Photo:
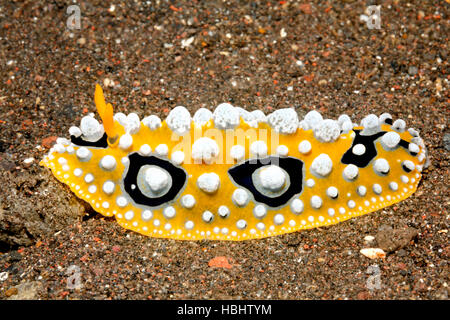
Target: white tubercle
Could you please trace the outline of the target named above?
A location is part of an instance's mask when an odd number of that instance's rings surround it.
[[[326,119],[316,124],[313,129],[315,138],[322,142],[333,142],[337,140],[339,138],[340,134],[340,127],[337,121],[329,119]]]
[[[353,123],[351,121],[347,121],[342,124],[341,128],[344,134],[345,133],[349,133],[349,131],[353,129]]]
[[[89,174],[86,174],[84,179],[87,184],[88,182],[88,184],[93,182],[94,181],[94,177],[91,173],[87,173]]]
[[[143,210],[141,214],[141,219],[146,222],[153,218],[153,212],[150,210]]]
[[[216,128],[224,130],[227,129],[232,129],[239,125],[240,118],[239,111],[234,108],[231,104],[227,103],[222,103],[217,106],[213,113],[213,117]]]
[[[261,219],[265,217],[267,213],[267,210],[265,206],[260,204],[259,204],[255,206],[253,210],[253,213],[256,218]]]
[[[298,199],[294,199],[291,203],[290,208],[291,206],[291,210],[294,214],[298,214],[297,215],[302,213],[304,209],[304,205],[302,200]]]
[[[107,155],[103,157],[100,162],[100,166],[105,170],[109,171],[113,170],[116,166],[116,160],[113,156],[109,155]]]
[[[250,153],[255,156],[259,157],[263,157],[267,155],[268,150],[267,146],[265,142],[261,140],[260,140],[253,142],[250,146]]]
[[[73,126],[69,128],[69,134],[74,136],[76,137],[80,137],[82,134],[82,132],[80,128],[76,126]]]
[[[382,143],[388,148],[395,148],[399,143],[401,139],[400,135],[396,132],[390,131],[383,135],[381,139]]]
[[[249,199],[249,196],[246,190],[241,188],[239,188],[235,190],[232,195],[232,199],[235,204],[240,207],[242,207],[246,205]]]
[[[196,201],[193,195],[189,194],[182,196],[181,199],[181,203],[184,208],[190,209],[194,207],[196,203]]]
[[[408,149],[411,153],[416,154],[420,152],[420,149],[418,145],[414,143],[410,143],[408,146]]]
[[[408,169],[409,171],[413,171],[415,169],[415,165],[412,161],[408,160],[404,160],[402,164],[404,168]]]
[[[308,125],[310,129],[314,129],[319,123],[323,121],[323,118],[321,114],[315,110],[312,110],[305,115],[304,120]]]
[[[419,137],[419,133],[418,130],[417,130],[413,128],[409,128],[408,131],[411,135],[413,137]]]
[[[386,120],[392,120],[392,116],[388,113],[385,113],[381,114],[379,118],[379,122],[382,124],[387,124]]]
[[[122,135],[119,140],[119,144],[118,145],[120,149],[125,150],[129,149],[133,143],[133,139],[131,135],[128,133],[126,133]]]
[[[151,116],[145,117],[141,122],[151,130],[153,131],[161,127],[162,124],[160,119],[158,116],[154,115],[149,115]]]
[[[85,147],[80,147],[76,152],[76,154],[77,158],[81,161],[87,161],[91,158],[92,154],[92,152],[88,149]]]
[[[113,119],[115,120],[121,125],[125,128],[127,123],[127,116],[123,113],[119,112],[114,114]]]
[[[220,177],[215,173],[205,173],[201,175],[200,175],[197,180],[197,186],[203,191],[210,194],[214,193],[219,189],[220,185]]]
[[[197,110],[194,115],[193,118],[194,123],[199,126],[203,126],[205,124],[210,120],[213,118],[213,113],[209,110],[205,108],[201,108]]]
[[[365,186],[361,185],[357,187],[357,194],[362,197],[366,195],[367,191],[367,188]]]
[[[376,133],[380,131],[379,118],[375,114],[371,114],[367,116],[361,121],[361,124],[364,128],[362,132],[361,131],[361,135],[371,135]]]
[[[219,147],[215,140],[207,137],[203,137],[198,139],[193,143],[192,148],[192,158],[196,161],[203,161],[209,165],[219,154]]]
[[[166,122],[169,128],[174,132],[179,135],[183,135],[188,132],[189,132],[190,128],[191,118],[189,111],[183,106],[178,106],[173,109],[170,112],[166,119]]]
[[[230,211],[228,207],[223,205],[218,208],[218,213],[221,218],[226,218],[230,215]]]
[[[259,177],[263,188],[275,192],[281,190],[284,186],[286,182],[286,176],[283,170],[279,166],[271,165],[263,168],[259,171]]]
[[[287,146],[285,145],[279,145],[276,149],[276,154],[282,156],[287,156],[289,152],[289,150]]]
[[[296,132],[298,127],[298,116],[296,112],[293,108],[283,108],[285,109],[280,109],[273,112],[267,116],[267,121],[269,124],[276,132],[284,134],[292,134]]]
[[[114,193],[115,187],[115,183],[111,181],[106,181],[103,185],[102,189],[105,194],[110,195]]]
[[[126,132],[130,133],[131,134],[137,134],[140,128],[140,121],[139,116],[135,113],[130,113],[127,117],[125,128]]]
[[[155,149],[155,151],[158,155],[163,156],[167,156],[168,154],[168,146],[165,144],[159,144]]]
[[[358,176],[359,170],[357,166],[352,164],[348,164],[344,169],[343,172],[344,177],[348,180],[354,180]]]
[[[378,158],[380,159],[375,160],[374,165],[374,170],[379,173],[384,174],[385,174],[389,173],[390,169],[390,166],[388,161],[387,160],[383,158]]]
[[[315,195],[311,197],[310,202],[311,206],[316,209],[319,209],[322,205],[322,200],[319,196]]]
[[[267,117],[264,113],[263,111],[259,110],[255,110],[250,112],[255,120],[259,123],[261,122],[263,123],[267,122]]]
[[[140,154],[144,156],[148,156],[150,155],[152,150],[150,146],[148,144],[144,144],[140,147],[139,152]]]
[[[307,140],[304,140],[300,142],[298,148],[299,152],[303,154],[307,154],[311,151],[312,147],[311,143]]]
[[[159,168],[155,167],[149,167],[145,172],[145,180],[150,189],[155,193],[158,193],[165,189],[166,189],[169,184],[170,180],[168,174],[163,170]]]
[[[245,149],[243,146],[239,145],[235,145],[231,147],[230,152],[230,156],[234,159],[238,161],[242,160],[245,156]]]
[[[238,229],[242,229],[241,230],[246,228],[247,226],[247,222],[245,220],[241,219],[236,222],[236,226]]]
[[[80,128],[83,135],[83,138],[87,141],[93,142],[98,140],[102,137],[104,133],[104,129],[102,125],[100,125],[98,121],[94,118],[90,116],[86,116],[81,119]]]
[[[334,199],[335,198],[338,196],[338,189],[336,187],[332,186],[327,189],[326,193],[329,197]]]
[[[176,151],[172,153],[171,159],[176,165],[180,165],[184,162],[185,156],[184,152],[180,151]]]
[[[364,154],[366,150],[366,147],[362,144],[356,144],[352,149],[352,153],[359,156]]]
[[[406,125],[405,121],[401,119],[398,119],[393,123],[392,128],[393,129],[398,132],[400,132],[400,133],[405,131]]]
[[[282,225],[284,223],[285,219],[283,215],[281,214],[276,214],[274,217],[274,224],[278,225]]]
[[[62,144],[58,144],[58,143],[53,146],[53,147],[56,152],[60,153],[64,153],[66,150],[66,149]]]
[[[351,118],[346,114],[343,114],[339,116],[337,122],[338,120],[338,124],[342,127],[342,125],[346,122],[351,122]]]
[[[311,167],[312,171],[319,175],[323,177],[329,175],[332,170],[333,164],[331,158],[326,154],[322,153],[314,159],[311,165]]]
[[[163,212],[163,216],[168,219],[172,219],[176,215],[176,211],[174,207],[170,206],[169,206],[165,208],[164,208]]]
[[[213,222],[211,221],[215,218],[214,217],[213,213],[207,210],[202,213],[202,220],[207,223]]]

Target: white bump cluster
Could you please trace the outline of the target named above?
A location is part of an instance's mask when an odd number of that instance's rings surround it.
[[[149,115],[151,116],[146,117],[142,120],[143,124],[153,131],[161,127],[162,124],[160,119],[158,116],[154,115]]]
[[[224,130],[227,129],[231,129],[239,125],[240,118],[239,111],[230,104],[228,103],[222,103],[217,106],[213,113],[213,117],[216,128]]]
[[[99,123],[96,119],[91,116],[86,116],[81,119],[80,128],[83,135],[84,140],[94,142],[94,141],[98,141],[103,135],[104,134],[104,130],[103,126],[99,124]]]
[[[320,122],[313,128],[314,132],[314,136],[320,141],[323,142],[327,142],[327,143],[336,141],[339,138],[340,134],[340,128],[338,122],[330,119],[327,119]]]
[[[308,128],[304,129],[305,130],[313,129],[324,120],[320,113],[315,110],[312,110],[305,115],[304,120],[304,124]]]
[[[203,126],[205,124],[210,120],[213,118],[213,113],[209,110],[205,108],[201,108],[197,110],[194,115],[193,118],[194,123],[199,126]]]
[[[361,121],[361,124],[364,128],[362,132],[360,133],[363,135],[371,135],[376,133],[380,131],[381,130],[379,122],[379,118],[374,114],[371,114],[367,116]]]
[[[298,127],[298,116],[296,112],[293,108],[286,108],[280,109],[275,111],[269,115],[268,114],[267,121],[269,124],[276,132],[284,134],[292,134],[296,132]]]
[[[173,109],[170,112],[166,119],[166,122],[169,128],[174,132],[179,135],[182,135],[186,133],[190,130],[191,117],[189,112],[185,107],[181,106],[178,106]]]
[[[200,189],[206,193],[212,194],[218,190],[220,185],[220,177],[215,173],[205,173],[198,177],[197,181],[197,185]]]
[[[314,159],[311,165],[311,170],[315,173],[323,177],[329,175],[332,170],[333,164],[331,158],[326,154],[322,153]]]
[[[208,164],[212,163],[215,158],[219,155],[219,147],[215,141],[207,137],[203,137],[198,139],[193,143],[192,148],[192,158],[196,161],[203,161]]]

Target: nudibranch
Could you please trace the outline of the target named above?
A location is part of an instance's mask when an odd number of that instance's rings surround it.
[[[98,212],[105,216],[114,216],[118,223],[125,228],[152,237],[192,240],[208,239],[219,240],[242,240],[268,237],[310,228],[330,225],[386,207],[405,199],[415,192],[427,160],[427,151],[418,131],[407,127],[404,120],[393,120],[390,114],[367,115],[358,126],[348,115],[342,115],[336,120],[324,119],[318,111],[310,111],[301,121],[293,108],[279,109],[267,116],[259,110],[251,112],[224,102],[213,111],[201,107],[192,117],[186,107],[178,106],[172,109],[164,121],[153,114],[140,120],[137,114],[114,113],[111,104],[106,104],[101,86],[96,85],[95,102],[102,124],[92,114],[82,117],[80,127],[74,126],[69,129],[70,139],[60,137],[40,164],[50,168],[57,179],[67,185],[80,198],[85,200]]]

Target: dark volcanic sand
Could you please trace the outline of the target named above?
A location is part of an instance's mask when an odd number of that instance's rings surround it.
[[[450,245],[448,241],[449,176],[449,151],[444,148],[444,134],[449,132],[448,60],[449,1],[382,1],[380,30],[370,30],[359,18],[366,8],[362,1],[325,1],[294,3],[283,1],[185,3],[181,1],[116,4],[114,11],[106,1],[81,2],[81,30],[68,31],[66,8],[72,1],[2,1],[0,5],[0,168],[1,175],[0,214],[1,245],[0,264],[0,299],[28,296],[43,299],[224,299],[448,299]],[[366,114],[389,112],[396,118],[404,118],[408,125],[419,129],[429,150],[431,162],[416,193],[409,199],[380,211],[333,226],[264,239],[237,243],[208,241],[192,242],[153,239],[124,230],[112,220],[98,217],[37,164],[48,148],[49,137],[68,135],[68,128],[88,112],[95,112],[93,97],[95,83],[101,83],[116,112],[137,112],[140,116],[156,114],[164,118],[172,107],[183,104],[193,113],[200,107],[212,108],[227,101],[250,110],[261,109],[267,114],[278,108],[295,107],[300,116],[316,107],[326,118],[336,118],[343,113],[351,114],[357,122]],[[80,267],[82,288],[77,290],[67,289],[67,270],[72,264]],[[386,259],[371,260],[359,253],[360,249],[369,246],[386,248]],[[381,288],[370,291],[366,285],[372,265],[379,265]],[[223,256],[228,258],[229,269],[209,267],[210,259]],[[195,39],[189,47],[182,48],[181,41],[191,37]],[[374,244],[364,244],[367,234],[375,237]],[[29,157],[36,158],[30,165],[23,163]],[[85,209],[91,216],[81,219]]]

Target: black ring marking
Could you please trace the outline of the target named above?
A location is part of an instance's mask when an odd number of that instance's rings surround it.
[[[88,146],[102,148],[107,148],[108,146],[107,139],[107,135],[105,132],[104,135],[98,140],[93,142],[87,141],[82,139],[82,136],[78,137],[76,137],[72,135],[70,137],[72,143],[78,146]]]
[[[184,186],[187,178],[186,172],[182,169],[175,166],[170,162],[153,156],[145,157],[137,153],[134,153],[128,156],[130,161],[128,171],[124,179],[124,186],[125,190],[136,203],[152,207],[156,207],[173,200],[176,198]],[[140,168],[144,165],[154,165],[164,169],[169,173],[172,179],[172,185],[166,193],[160,197],[152,198],[147,197],[137,188],[132,189],[131,187],[133,184],[137,186],[137,178]]]
[[[233,181],[237,184],[243,187],[252,193],[255,201],[263,203],[271,207],[278,207],[287,204],[288,202],[293,196],[301,193],[303,189],[303,162],[298,159],[290,157],[277,157],[271,156],[260,159],[250,159],[229,169],[228,173]],[[269,164],[277,164],[289,174],[290,180],[290,187],[282,195],[272,198],[260,193],[256,188],[252,180],[252,174],[258,169]]]

